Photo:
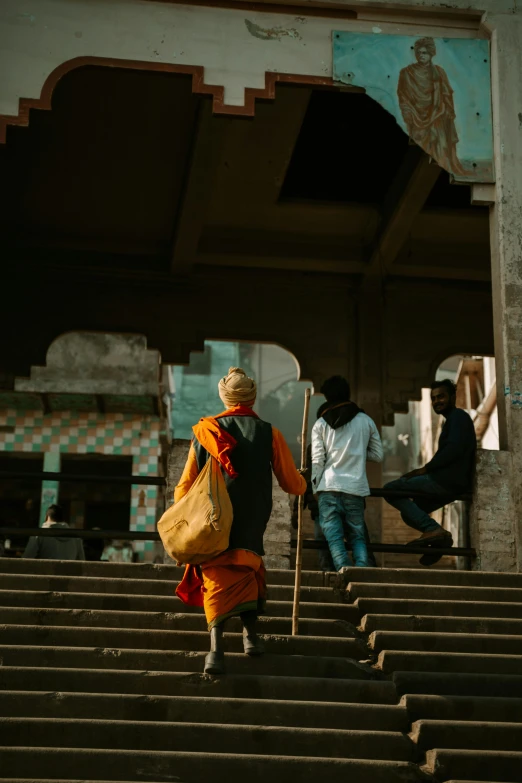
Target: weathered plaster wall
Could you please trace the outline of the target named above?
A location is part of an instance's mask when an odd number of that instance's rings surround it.
[[[472,561],[472,568],[476,570],[509,572],[518,570],[513,520],[514,510],[511,486],[511,453],[504,451],[491,451],[479,449],[477,457],[477,467],[474,491],[474,500],[471,506],[470,519],[470,542],[477,552],[477,559]]]
[[[30,379],[16,378],[15,390],[20,392],[101,394],[158,396],[160,357],[158,351],[148,350],[144,335],[134,335],[80,332],[71,332],[58,337],[48,348],[45,367],[32,366]]]
[[[29,0],[21,7],[18,0],[4,0],[0,10],[0,115],[18,115],[20,98],[39,99],[45,80],[62,63],[78,57],[93,57],[145,62],[158,69],[168,66],[204,67],[204,85],[224,87],[223,102],[233,110],[245,106],[245,88],[265,90],[265,72],[311,76],[329,80],[332,76],[331,30],[415,34],[408,19],[386,21],[385,12],[381,11],[382,22],[377,26],[375,14],[361,12],[361,18],[352,20],[302,16],[297,8],[295,15],[251,11],[126,0]],[[426,18],[421,32],[425,35],[437,35],[442,29],[445,37],[477,37],[478,19],[460,17],[453,26]]]
[[[522,571],[522,354],[521,349],[522,317],[522,83],[520,76],[522,70],[522,14],[510,18],[489,14],[486,23],[492,34],[492,85],[496,182],[496,199],[490,211],[493,305],[500,448],[509,452],[510,462],[507,457],[501,465],[505,477],[504,492],[508,491],[510,496],[510,513],[504,517],[506,543],[514,541],[517,571]],[[491,516],[491,537],[495,530]],[[506,528],[509,522],[511,531]]]

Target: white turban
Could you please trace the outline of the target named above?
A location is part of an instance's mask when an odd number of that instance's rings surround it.
[[[257,388],[256,383],[253,379],[248,377],[243,369],[232,366],[229,370],[228,375],[221,379],[218,386],[219,396],[227,408],[242,404],[251,407],[254,405],[257,393]]]

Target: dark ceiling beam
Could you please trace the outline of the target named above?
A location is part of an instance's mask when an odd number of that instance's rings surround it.
[[[194,262],[211,195],[214,176],[220,161],[224,136],[230,120],[222,117],[214,117],[212,111],[212,101],[201,99],[199,107],[190,161],[187,167],[183,192],[174,237],[172,250],[171,271],[177,274],[189,273]]]
[[[283,255],[250,256],[246,255],[213,252],[202,254],[198,257],[198,264],[202,266],[211,266],[253,269],[272,269],[280,271],[312,272],[349,275],[359,275],[363,273],[365,267],[364,263],[356,258],[348,259],[329,259],[294,257]]]
[[[366,271],[366,278],[385,276],[399,254],[410,234],[415,219],[422,210],[441,172],[441,168],[417,146],[410,146],[398,171],[386,195],[381,212],[381,220],[371,252]]]

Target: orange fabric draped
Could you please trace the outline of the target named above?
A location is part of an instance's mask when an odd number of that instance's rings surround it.
[[[237,405],[213,417],[207,417],[203,418],[192,428],[196,439],[205,448],[207,452],[217,460],[228,474],[233,478],[237,478],[237,473],[233,467],[230,459],[230,455],[237,444],[236,439],[219,426],[218,419],[228,416],[245,416],[258,417],[251,408],[245,405]]]
[[[196,567],[187,565],[183,579],[176,589],[176,593],[184,603],[197,606],[203,606],[209,629],[240,613],[253,610],[263,614],[266,597],[265,569],[262,558],[254,553],[244,550],[227,551],[207,562]]]

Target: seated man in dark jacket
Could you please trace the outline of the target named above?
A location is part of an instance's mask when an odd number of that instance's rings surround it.
[[[85,560],[83,544],[81,539],[63,535],[55,537],[40,537],[36,536],[30,538],[24,553],[23,558],[29,558],[51,559],[62,560]],[[53,504],[47,509],[46,518],[43,528],[62,529],[69,529],[69,525],[64,520],[63,510],[60,506]]]
[[[456,388],[453,382],[447,379],[431,384],[431,399],[434,412],[443,416],[446,420],[442,429],[436,454],[424,467],[412,471],[401,478],[385,485],[384,489],[403,490],[426,495],[422,497],[412,493],[412,498],[386,497],[387,502],[399,510],[405,523],[420,532],[422,536],[409,543],[419,545],[452,546],[452,535],[441,526],[428,514],[454,501],[458,496],[471,491],[476,451],[476,438],[473,422],[467,412],[456,407]],[[424,565],[432,564],[441,558],[425,554],[421,560]]]

